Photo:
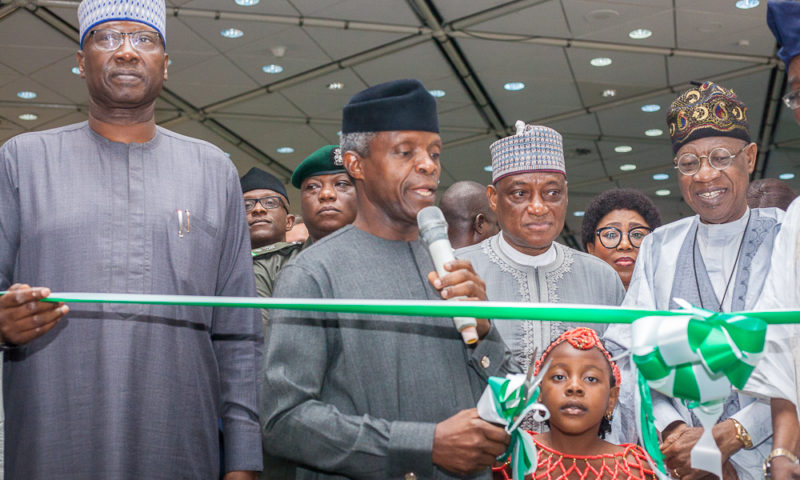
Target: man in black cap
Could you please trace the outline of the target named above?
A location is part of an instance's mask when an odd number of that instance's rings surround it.
[[[316,241],[354,221],[357,209],[355,187],[344,167],[340,147],[336,145],[328,145],[318,149],[306,158],[294,171],[291,178],[292,185],[301,191],[301,210],[309,235],[302,248],[306,248]]]
[[[443,194],[439,206],[448,222],[448,234],[452,247],[456,249],[476,244],[498,233],[500,229],[495,212],[490,208],[486,193],[486,187],[474,181],[459,181],[450,186]]]
[[[488,479],[494,458],[504,452],[510,439],[503,429],[479,419],[475,406],[489,375],[503,375],[514,368],[508,351],[495,328],[485,319],[478,320],[479,344],[467,346],[449,318],[272,311],[261,389],[262,430],[265,450],[301,464],[296,473],[303,478],[449,478],[471,474]],[[330,234],[285,267],[276,286],[275,296],[286,297],[436,300],[463,296],[476,301],[486,299],[484,286],[469,262],[456,260],[445,265],[449,274],[438,278],[428,250],[418,239],[417,212],[433,204],[441,168],[439,157],[441,148],[435,100],[417,80],[403,80],[377,85],[355,95],[343,111],[342,146],[344,166],[356,185],[358,212],[354,223]]]
[[[279,271],[285,263],[292,259],[299,251],[303,244],[286,242],[286,234],[293,227],[294,217],[288,210],[289,202],[285,187],[276,177],[261,169],[252,167],[241,179],[247,223],[249,227],[257,290],[259,296],[270,297]],[[266,322],[266,309],[262,318]]]

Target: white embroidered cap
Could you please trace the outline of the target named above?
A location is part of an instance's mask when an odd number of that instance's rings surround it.
[[[515,125],[517,131],[515,135],[505,137],[491,144],[490,149],[492,160],[492,182],[495,183],[504,177],[513,174],[539,171],[544,172],[556,172],[566,175],[562,136],[552,128],[536,125],[528,125],[521,121],[517,121]]]
[[[151,27],[159,32],[166,46],[165,24],[166,20],[166,11],[165,0],[83,0],[78,7],[78,16],[80,27],[80,44],[82,49],[86,34],[99,24],[111,21],[132,21],[142,23]]]

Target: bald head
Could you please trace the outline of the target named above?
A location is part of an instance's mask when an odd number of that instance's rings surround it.
[[[453,248],[460,248],[478,243],[485,239],[494,235],[499,231],[496,214],[490,209],[486,195],[486,187],[474,181],[461,181],[455,183],[444,192],[439,205],[448,223],[448,234]]]
[[[747,203],[750,208],[759,208],[776,207],[785,210],[797,195],[786,182],[772,178],[756,180],[750,183],[746,195],[747,199]]]

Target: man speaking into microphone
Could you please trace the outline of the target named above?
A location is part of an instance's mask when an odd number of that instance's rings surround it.
[[[297,462],[297,478],[450,478],[478,474],[476,478],[492,478],[488,468],[507,447],[509,438],[503,429],[480,420],[474,407],[489,377],[517,370],[504,343],[489,320],[477,319],[478,341],[468,346],[450,318],[339,314],[272,310],[261,386],[262,428],[265,452]],[[417,80],[400,80],[373,86],[355,95],[344,109],[341,142],[344,166],[356,185],[358,213],[354,223],[327,236],[282,269],[274,293],[275,297],[393,299],[435,300],[462,297],[468,300],[486,300],[485,286],[468,261],[456,260],[445,264],[446,275],[438,276],[427,246],[418,239],[417,212],[433,204],[440,174],[441,143],[435,100]]]

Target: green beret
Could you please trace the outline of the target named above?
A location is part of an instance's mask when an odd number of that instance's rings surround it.
[[[344,167],[339,145],[328,145],[318,149],[301,162],[294,171],[291,177],[291,182],[294,187],[300,188],[304,179],[313,176],[341,173],[347,172]]]

